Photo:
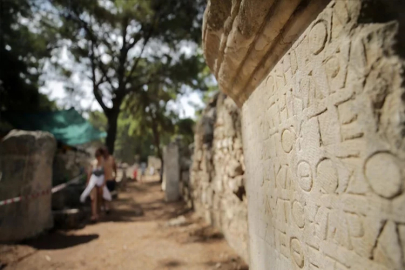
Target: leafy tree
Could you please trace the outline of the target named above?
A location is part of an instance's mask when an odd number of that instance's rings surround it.
[[[170,142],[173,137],[180,135],[184,144],[188,145],[194,141],[194,120],[187,118],[183,119],[179,119],[176,111],[170,108],[169,103],[173,98],[174,93],[168,89],[163,90],[161,85],[153,85],[148,86],[148,91],[144,91],[136,93],[136,97],[130,95],[124,105],[124,108],[118,119],[117,136],[115,144],[116,151],[115,156],[124,162],[133,163],[135,154],[140,155],[141,160],[146,160],[147,156],[151,155],[155,155],[162,158],[162,147]],[[102,112],[96,111],[89,114],[89,120],[93,125],[101,130],[106,130],[107,126],[107,120],[105,116]]]
[[[147,90],[133,93],[130,97],[125,107],[125,111],[130,113],[136,120],[136,132],[138,136],[146,135],[152,138],[154,154],[161,159],[163,169],[163,162],[164,164],[162,149],[163,146],[168,144],[172,138],[180,135],[184,144],[189,145],[194,139],[194,121],[191,119],[179,119],[177,111],[170,107],[170,101],[174,100],[178,92],[177,88],[170,88],[171,84],[160,83],[159,81],[149,84]],[[163,170],[160,171],[162,176]]]
[[[46,17],[40,16],[39,9],[34,0],[1,0],[0,5],[0,110],[11,110],[28,111],[49,110],[56,109],[55,103],[48,100],[47,96],[39,93],[38,89],[41,84],[40,78],[45,61],[50,57],[50,53],[54,46],[56,41],[57,33],[47,26],[53,23]]]
[[[138,121],[138,125],[137,132],[143,134],[151,134],[153,139],[153,144],[155,149],[155,153],[161,160],[163,156],[162,151],[162,136],[166,137],[166,142],[167,144],[171,134],[175,133],[175,122],[177,117],[177,113],[168,109],[168,102],[173,99],[173,94],[168,89],[164,89],[160,83],[152,83],[148,85],[148,90],[133,93],[134,96],[129,100],[128,108]]]
[[[102,131],[106,131],[107,129],[107,120],[105,116],[102,112],[98,111],[92,111],[90,112],[89,113],[89,117],[88,119],[91,124],[96,128]]]
[[[186,56],[180,53],[185,44],[196,44],[200,43],[202,14],[204,6],[203,0],[192,1],[186,0],[99,0],[83,0],[79,1],[65,0],[51,0],[54,7],[58,10],[62,26],[61,32],[77,66],[81,66],[81,73],[87,76],[92,82],[92,88],[95,98],[100,105],[108,121],[106,144],[112,154],[117,133],[118,119],[123,103],[130,94],[136,93],[135,97],[142,97],[142,93],[148,90],[146,86],[155,81],[173,84],[184,83],[194,88],[200,88],[199,81],[195,79],[201,67],[200,56]]]
[[[139,128],[139,123],[138,119],[134,118],[130,111],[124,110],[119,116],[117,128],[117,138],[115,144],[115,157],[119,160],[131,164],[135,161],[135,155],[139,155],[142,161],[146,161],[149,155],[154,155],[155,153],[153,145],[153,138],[151,132]],[[104,113],[99,111],[93,111],[89,113],[89,122],[95,127],[106,132],[107,128],[107,119]],[[99,141],[103,143],[103,140]]]
[[[139,124],[137,119],[132,118],[132,117],[127,111],[123,111],[119,116],[118,125],[117,139],[115,143],[115,156],[122,161],[132,164],[135,160],[135,155],[139,156],[140,160],[138,161],[147,161],[147,156],[154,155],[153,142],[153,138],[149,132],[145,133],[138,132],[138,128]]]

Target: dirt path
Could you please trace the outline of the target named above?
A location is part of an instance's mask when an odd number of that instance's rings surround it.
[[[163,199],[163,195],[157,182],[142,183],[129,183],[125,192],[119,192],[119,198],[113,202],[113,212],[97,224],[88,224],[83,228],[72,231],[55,231],[39,237],[20,245],[6,245],[0,246],[0,269],[100,269],[137,269],[141,270],[160,269],[248,269],[241,260],[230,248],[220,234],[206,225],[192,213],[185,210],[183,202],[166,204]],[[168,221],[183,214],[187,221],[181,226],[169,226]]]

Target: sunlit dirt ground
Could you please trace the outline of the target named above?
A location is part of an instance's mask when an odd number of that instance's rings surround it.
[[[113,210],[110,215],[102,217],[101,222],[94,224],[85,224],[80,229],[65,231],[55,230],[18,245],[0,245],[0,269],[140,269],[248,269],[244,263],[227,244],[220,233],[208,226],[191,212],[187,210],[182,202],[172,203],[164,203],[164,193],[160,190],[160,185],[155,179],[145,179],[143,183],[128,182],[126,188],[119,192],[118,198],[113,202]],[[176,226],[169,226],[168,221],[182,215],[186,216],[186,221]]]

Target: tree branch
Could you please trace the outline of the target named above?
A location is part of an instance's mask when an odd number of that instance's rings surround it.
[[[125,62],[126,64],[128,50],[127,49],[127,41],[126,37],[128,25],[128,19],[126,16],[122,21],[122,33],[121,31],[122,39],[122,46],[120,50],[119,63],[117,75],[118,75],[118,90],[121,91],[125,90],[125,77],[124,79],[125,73]]]
[[[116,90],[116,89],[113,84],[111,78],[109,77],[107,73],[108,73],[107,70],[104,69],[104,65],[101,60],[100,57],[97,57],[98,66],[101,71],[103,75],[103,76],[109,84],[112,90],[112,91]]]
[[[110,57],[111,55],[112,59],[116,58],[116,55],[114,54],[115,50],[112,48],[111,43],[107,40],[110,40],[112,43],[112,40],[108,33],[106,32],[104,32],[103,35],[105,40],[101,42],[103,43],[101,44],[103,44],[107,47],[110,52]]]
[[[84,29],[89,36],[92,44],[91,53],[91,57],[93,57],[92,61],[92,65],[94,65],[94,73],[95,71],[95,63],[94,63],[96,56],[97,58],[98,66],[106,80],[110,85],[111,89],[114,90],[115,88],[113,85],[111,78],[108,76],[107,72],[104,68],[104,65],[101,60],[100,57],[95,55],[94,49],[94,45],[97,44],[97,40],[94,34],[90,28],[87,22],[82,19],[81,19],[79,15],[73,11],[77,21],[81,24]]]
[[[127,78],[126,83],[129,81],[137,67],[144,51],[146,47],[146,46],[150,39],[153,33],[154,29],[153,25],[152,28],[151,26],[147,35],[144,40],[143,46],[140,53],[138,57],[135,61],[130,70],[129,74]],[[154,18],[153,23],[155,19],[155,18]],[[156,15],[154,16],[156,17]]]
[[[137,34],[133,36],[133,41],[129,43],[128,44],[127,49],[128,51],[134,47],[141,39],[142,35],[141,36],[138,32]]]
[[[153,74],[152,76],[151,74],[148,80],[141,83],[133,87],[131,87],[127,89],[126,90],[127,93],[136,92],[136,90],[138,90],[145,85],[148,85],[153,82],[157,82],[156,81],[157,74]]]
[[[105,104],[99,91],[99,86],[101,81],[103,80],[104,76],[100,80],[97,84],[96,79],[96,74],[95,69],[96,71],[96,66],[94,62],[95,61],[94,52],[94,44],[91,40],[90,43],[91,43],[90,48],[91,48],[90,57],[92,73],[93,93],[97,101],[105,113],[106,112],[108,111],[108,107]]]

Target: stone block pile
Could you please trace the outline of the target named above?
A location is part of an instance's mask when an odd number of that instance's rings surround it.
[[[194,207],[197,213],[204,217],[208,222],[221,230],[230,245],[248,262],[247,200],[245,190],[244,176],[245,168],[242,141],[240,111],[234,102],[224,94],[220,93],[212,98],[204,111],[201,119],[197,125],[194,144],[194,151],[190,173],[190,183]]]

